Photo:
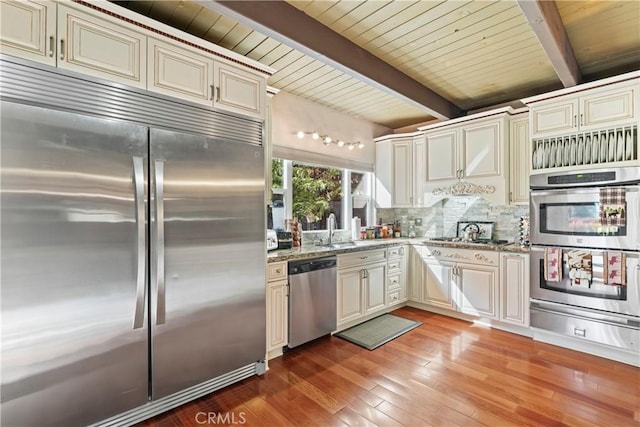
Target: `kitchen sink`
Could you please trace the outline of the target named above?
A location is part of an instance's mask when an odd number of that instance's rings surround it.
[[[357,245],[353,242],[335,242],[337,243],[325,244],[319,245],[319,246],[327,248],[337,249],[346,248],[356,247]]]
[[[325,244],[317,245],[320,247],[335,249],[351,248],[360,246],[355,242],[351,241],[347,241],[349,242],[337,242],[329,244]]]

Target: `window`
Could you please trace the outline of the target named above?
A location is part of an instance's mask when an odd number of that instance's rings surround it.
[[[336,217],[337,228],[349,229],[352,216],[360,216],[362,227],[373,222],[373,206],[371,200],[371,174],[343,169],[302,163],[279,159],[274,159],[272,163],[272,194],[273,228],[285,227],[283,218],[297,218],[303,231],[320,230],[327,230],[327,218],[332,212]]]

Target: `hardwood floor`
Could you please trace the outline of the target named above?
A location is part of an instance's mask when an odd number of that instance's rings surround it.
[[[335,337],[321,339],[291,351],[269,362],[270,369],[263,377],[253,377],[145,422],[141,426],[243,425],[252,426],[509,426],[539,425],[544,426],[640,426],[640,368],[534,341],[528,338],[415,309],[404,307],[393,313],[420,321],[424,324],[372,352]]]

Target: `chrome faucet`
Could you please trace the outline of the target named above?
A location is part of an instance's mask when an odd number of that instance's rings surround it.
[[[332,240],[334,232],[335,232],[336,224],[336,219],[335,214],[331,213],[328,217],[327,221],[327,225],[329,234],[328,239],[328,244],[332,244]]]

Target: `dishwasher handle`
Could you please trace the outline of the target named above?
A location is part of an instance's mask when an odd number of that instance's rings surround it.
[[[288,264],[288,272],[289,276],[299,274],[307,273],[319,270],[333,268],[337,268],[337,259],[335,256],[329,257],[317,258],[295,261],[290,261]]]

